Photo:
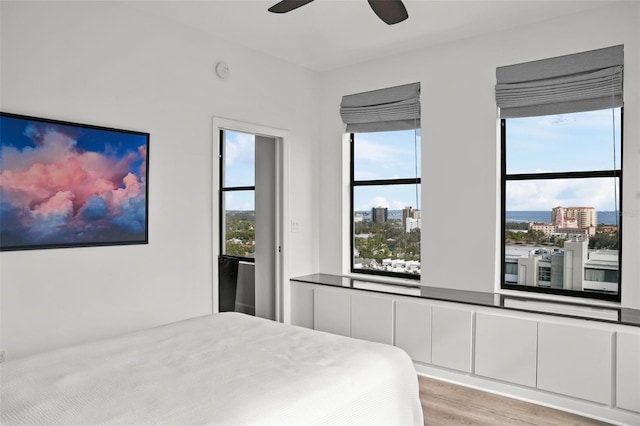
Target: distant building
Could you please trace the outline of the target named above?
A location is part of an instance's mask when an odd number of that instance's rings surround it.
[[[374,269],[372,270],[378,269],[378,263],[373,259],[364,259],[360,258],[360,259],[356,258],[354,261],[354,269]]]
[[[377,223],[382,223],[387,222],[388,218],[388,209],[385,207],[376,207],[371,209],[371,218],[372,222]]]
[[[581,228],[585,228],[597,225],[597,215],[594,207],[556,207],[552,209],[552,220],[558,227],[565,228],[574,227]],[[574,224],[570,221],[575,221],[575,226],[571,226]]]
[[[542,232],[546,235],[550,235],[556,233],[556,229],[557,229],[556,225],[555,225],[551,223],[540,223],[530,222],[528,226],[529,230],[541,231]]]
[[[541,223],[530,222],[528,228],[531,230],[541,231],[547,236],[555,236],[565,238],[581,238],[595,235],[597,218],[595,208],[591,207],[563,207],[559,206],[552,209],[551,222]]]
[[[414,209],[410,206],[406,206],[402,211],[402,225],[405,230],[405,232],[409,232],[413,229],[421,229],[421,214],[420,210]]]
[[[619,262],[617,250],[588,250],[588,239],[576,238],[565,242],[563,248],[548,249],[539,247],[524,247],[506,246],[505,273],[504,279],[506,283],[572,290],[579,290],[613,292],[618,292],[618,276]]]
[[[414,229],[421,229],[421,219],[407,218],[405,222],[404,228],[407,233]]]

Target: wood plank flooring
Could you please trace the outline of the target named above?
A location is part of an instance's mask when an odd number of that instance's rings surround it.
[[[604,425],[608,424],[573,414],[465,387],[425,377],[419,376],[420,399],[422,404],[425,426],[451,426],[456,425],[507,426],[533,425],[537,426]]]

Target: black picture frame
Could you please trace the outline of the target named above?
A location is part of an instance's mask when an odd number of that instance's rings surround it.
[[[140,244],[148,244],[148,217],[149,133],[8,113],[0,112],[0,251]]]

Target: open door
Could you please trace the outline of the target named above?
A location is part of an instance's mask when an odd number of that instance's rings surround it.
[[[214,119],[214,129],[218,135],[217,146],[219,173],[215,187],[218,191],[217,203],[213,211],[218,213],[219,223],[214,232],[214,243],[217,248],[218,261],[214,262],[218,270],[214,272],[214,312],[232,310],[274,320],[282,320],[282,284],[281,280],[283,264],[282,252],[282,217],[283,207],[282,175],[282,149],[283,139],[276,130],[273,135],[260,126]]]

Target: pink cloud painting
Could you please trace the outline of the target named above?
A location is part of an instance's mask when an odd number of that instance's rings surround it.
[[[6,250],[124,244],[144,244],[148,241],[147,212],[147,158],[149,137],[148,133],[126,131],[2,113],[0,117],[0,250]]]

